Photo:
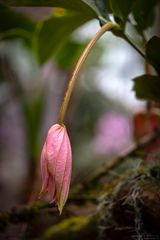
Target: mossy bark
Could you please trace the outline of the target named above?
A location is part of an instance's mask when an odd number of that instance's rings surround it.
[[[54,226],[49,228],[40,239],[41,240],[71,240],[94,239],[92,240],[97,239],[98,233],[97,229],[97,225],[96,218],[92,217],[72,217],[74,218],[66,219],[60,223]]]
[[[150,173],[129,178],[119,184],[114,193],[111,199],[106,198],[106,205],[104,206],[101,221],[101,225],[103,230],[101,233],[102,239],[113,240],[121,239],[122,240],[145,239],[160,239],[160,182],[159,175],[153,175],[153,172],[148,172]]]

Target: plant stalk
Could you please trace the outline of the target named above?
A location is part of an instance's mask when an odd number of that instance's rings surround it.
[[[101,27],[101,28],[94,36],[90,41],[84,50],[76,65],[75,69],[69,82],[67,90],[63,101],[60,109],[58,121],[61,126],[64,122],[64,120],[65,114],[67,110],[71,95],[75,84],[76,80],[77,79],[82,66],[91,50],[101,36],[106,32],[114,29],[115,30],[120,30],[120,26],[117,24],[110,22],[107,23]]]

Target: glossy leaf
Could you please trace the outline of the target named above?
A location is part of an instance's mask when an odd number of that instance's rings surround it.
[[[121,23],[125,24],[126,21],[129,14],[130,13],[133,2],[133,0],[121,0],[123,1],[115,0],[110,0],[109,3],[110,3],[110,7],[116,19],[118,19]]]
[[[137,27],[142,30],[145,29],[153,24],[154,19],[155,15],[155,7],[158,2],[158,0],[147,1],[145,0],[136,0],[133,7],[132,12],[134,17],[136,21],[138,26]]]
[[[80,26],[90,20],[90,16],[84,16],[83,13],[70,13],[72,14],[68,14],[61,17],[56,17],[54,16],[43,22],[38,26],[38,32],[34,40],[34,45],[39,62],[42,64],[47,60],[55,53],[61,48],[72,32],[78,28]]]
[[[160,75],[160,38],[155,36],[153,37],[149,40],[149,41],[146,46],[146,55],[147,59],[155,68]]]
[[[109,20],[109,17],[108,12],[106,7],[106,3],[105,0],[82,0],[84,2],[90,6],[97,14],[102,22],[103,24],[103,21],[108,20]]]
[[[77,11],[89,16],[96,17],[96,13],[86,4],[81,0],[6,0],[6,4],[7,4],[11,6],[41,6],[54,7],[58,7],[65,8],[71,10]]]
[[[148,75],[143,75],[138,77],[137,77],[133,79],[134,81],[134,85],[133,90],[135,91],[136,95],[137,98],[147,100],[160,101],[160,77]]]

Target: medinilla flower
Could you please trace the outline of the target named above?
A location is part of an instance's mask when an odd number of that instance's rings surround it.
[[[42,184],[42,188],[40,194],[40,198],[43,193],[48,192],[52,200],[52,202],[55,202],[58,206],[58,208],[60,212],[61,213],[64,206],[66,202],[68,196],[70,185],[71,176],[72,168],[72,154],[70,141],[65,127],[64,125],[55,124],[49,129],[46,140],[43,147],[41,155],[41,164]]]

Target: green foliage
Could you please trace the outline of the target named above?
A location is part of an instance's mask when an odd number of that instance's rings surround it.
[[[105,0],[81,0],[86,3],[95,11],[102,22],[104,21],[105,22],[107,21],[105,20],[109,20],[108,9],[107,11],[106,4]]]
[[[30,39],[33,43],[33,48],[36,53],[37,59],[41,65],[54,55],[54,56],[63,48],[64,50],[65,43],[70,36],[72,32],[85,23],[94,18],[98,18],[103,25],[109,18],[108,12],[113,13],[116,22],[120,23],[123,30],[127,22],[129,14],[132,14],[136,22],[136,27],[141,35],[143,30],[150,26],[153,22],[155,17],[154,9],[159,0],[148,1],[140,0],[122,0],[124,1],[112,0],[107,1],[105,0],[38,0],[8,0],[4,3],[11,6],[45,6],[65,8],[69,11],[66,15],[60,17],[52,16],[48,19],[43,21],[38,22],[34,33],[34,27],[29,20],[22,16],[25,19],[20,19],[20,14],[17,18],[17,13],[16,13],[11,10],[7,10],[11,16],[10,16],[5,13],[6,20],[1,17],[1,21],[0,25],[4,25],[3,26],[2,30],[8,26],[7,21],[9,21],[11,30],[10,33],[2,31],[1,38],[8,38],[8,36],[16,37],[19,34],[22,38],[26,38]],[[14,24],[13,18],[17,19],[16,23]],[[123,36],[123,33],[118,36]],[[131,24],[134,25],[132,22],[131,20]]]
[[[72,10],[83,13],[85,15],[87,15],[93,18],[97,16],[96,15],[94,11],[82,1],[80,0],[6,0],[6,4],[7,4],[11,6],[41,6],[54,7],[58,7],[65,8],[71,10]]]
[[[132,4],[133,4],[133,0],[121,0],[123,1],[115,0],[110,0],[109,3],[110,3],[110,7],[115,18],[115,19],[123,25],[125,24],[128,16],[131,10]]]
[[[137,98],[147,100],[151,100],[160,102],[160,77],[156,76],[153,76],[145,74],[146,75],[144,75],[134,78],[134,85],[133,90],[135,91],[136,95]]]
[[[48,19],[37,23],[36,29],[35,31],[34,24],[22,15],[18,14],[11,10],[3,6],[0,13],[0,27],[1,33],[0,38],[15,38],[20,35],[21,38],[26,40],[33,41],[33,48],[36,53],[39,63],[42,64],[50,58],[53,54],[57,55],[57,52],[59,52],[61,47],[63,47],[69,36],[74,30],[88,21],[92,19],[97,17],[96,12],[92,10],[89,6],[82,1],[78,0],[67,0],[39,1],[34,0],[32,1],[7,1],[8,5],[16,5],[20,6],[24,5],[35,6],[46,6],[61,7],[74,11],[60,17],[52,16]]]
[[[133,8],[132,12],[135,19],[137,23],[137,28],[141,30],[145,29],[153,24],[155,16],[155,12],[154,12],[156,4],[157,4],[159,0],[145,1],[147,0],[136,0],[133,6]]]
[[[34,40],[34,48],[36,52],[40,64],[42,64],[49,58],[65,44],[65,42],[73,31],[86,22],[90,20],[90,16],[84,15],[81,13],[70,12],[61,17],[57,16],[52,16],[48,19],[44,21],[39,23],[37,27],[37,31]]]
[[[155,36],[151,38],[148,42],[146,46],[146,56],[147,60],[151,63],[159,74],[160,74],[160,38]]]
[[[114,16],[116,21],[119,22],[122,26],[126,26],[125,25],[128,20],[128,17],[130,13],[132,14],[137,24],[137,29],[141,31],[144,29],[145,29],[153,24],[155,17],[155,7],[158,2],[158,0],[149,1],[141,0],[124,0],[120,1],[116,0],[109,0],[110,8]]]
[[[29,40],[27,39],[31,38],[32,34],[33,33],[35,29],[35,25],[33,21],[21,14],[15,12],[4,6],[0,5],[0,40],[8,38],[18,37]]]

